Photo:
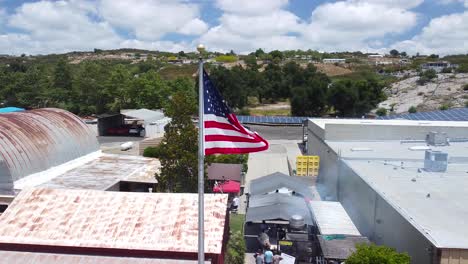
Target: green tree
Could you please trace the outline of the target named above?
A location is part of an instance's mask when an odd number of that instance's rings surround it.
[[[358,99],[358,94],[354,87],[352,82],[348,80],[344,81],[340,81],[332,84],[328,91],[328,101],[330,106],[333,106],[340,116],[347,116],[347,117],[355,115],[354,107],[355,103]]]
[[[400,54],[398,51],[399,50],[393,49],[389,52],[391,56],[396,57]]]
[[[161,172],[155,175],[158,181],[158,191],[167,192],[197,192],[198,168],[198,133],[190,117],[196,112],[197,108],[194,100],[182,92],[176,92],[173,96],[171,102],[165,110],[167,116],[171,117],[172,121],[165,127],[165,134],[161,143],[153,152],[161,163]]]
[[[282,52],[278,50],[274,50],[269,53],[272,57],[272,59],[276,59],[276,58],[280,60],[284,59],[282,58],[284,57]]]
[[[404,52],[402,52],[399,54],[403,57],[407,57],[407,53],[403,51]]]
[[[304,70],[303,74],[305,78],[304,83],[297,85],[291,89],[291,111],[294,116],[321,116],[327,109],[327,91],[330,81],[328,77],[325,74],[317,72],[314,66],[311,64]]]
[[[347,264],[410,264],[410,256],[406,253],[399,253],[394,249],[384,246],[379,246],[372,244],[370,245],[362,244],[357,246],[357,249],[346,261]]]
[[[411,106],[408,110],[409,113],[416,113],[417,112],[417,108],[415,106]]]
[[[377,108],[376,114],[379,116],[386,116],[387,114],[387,109],[383,108],[379,108],[378,110]]]
[[[265,53],[261,48],[259,50],[258,48],[255,52],[255,56],[258,58],[261,58]]]
[[[51,92],[49,94],[52,100],[58,103],[65,103],[69,100],[70,94],[72,90],[72,75],[71,70],[69,65],[65,59],[60,59],[57,64],[53,76],[53,81],[52,85],[53,85]]]

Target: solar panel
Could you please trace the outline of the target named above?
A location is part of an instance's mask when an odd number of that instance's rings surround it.
[[[398,119],[419,120],[442,121],[468,121],[468,108],[456,108],[452,109],[444,110],[440,110],[425,112],[405,114],[393,115],[382,117],[378,117],[378,119]]]
[[[303,120],[307,120],[307,117],[297,117],[277,116],[237,116],[239,121],[242,123],[256,123],[263,124],[261,123],[272,124],[302,124]]]

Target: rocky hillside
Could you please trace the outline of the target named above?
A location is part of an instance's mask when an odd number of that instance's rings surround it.
[[[394,113],[398,114],[408,112],[409,108],[413,106],[417,108],[418,111],[427,111],[436,110],[444,106],[449,108],[458,107],[464,107],[468,99],[468,90],[464,90],[464,86],[468,84],[468,74],[462,73],[456,74],[438,74],[438,77],[425,85],[418,85],[417,81],[420,77],[411,77],[392,84],[390,88],[387,89],[388,99],[378,105],[389,110],[393,107]]]

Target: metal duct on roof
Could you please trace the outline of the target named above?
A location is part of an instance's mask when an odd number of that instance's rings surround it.
[[[9,113],[0,115],[0,163],[4,164],[0,169],[0,182],[15,181],[31,174],[45,170],[98,150],[99,146],[95,133],[78,117],[67,111],[59,109],[47,108],[21,112]],[[1,189],[9,188],[6,186],[0,186]]]

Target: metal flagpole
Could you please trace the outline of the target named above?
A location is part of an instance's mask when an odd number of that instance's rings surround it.
[[[199,118],[198,122],[199,130],[198,161],[198,201],[199,199],[198,210],[198,263],[203,264],[205,260],[204,253],[204,121],[203,117],[204,113],[204,97],[203,64],[203,57],[204,46],[200,44],[197,48],[200,54],[199,61]]]

